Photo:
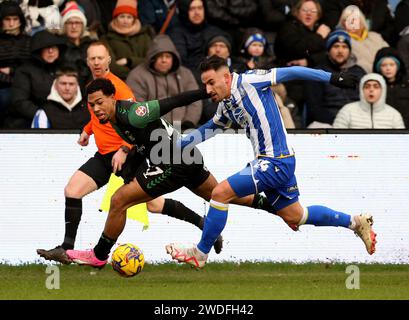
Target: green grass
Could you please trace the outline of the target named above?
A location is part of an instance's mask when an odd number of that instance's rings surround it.
[[[138,276],[131,278],[121,278],[108,266],[101,270],[76,265],[60,266],[60,290],[50,290],[46,288],[46,278],[51,275],[46,273],[46,265],[28,265],[18,266],[0,265],[0,299],[132,299],[155,300],[182,300],[197,299],[227,300],[244,299],[248,300],[303,299],[409,299],[409,265],[358,265],[360,270],[360,290],[347,290],[345,282],[349,274],[345,274],[346,264],[304,264],[300,265],[285,263],[247,263],[239,264],[229,263],[210,263],[202,270],[195,270],[186,265],[168,264],[146,264],[144,270]]]

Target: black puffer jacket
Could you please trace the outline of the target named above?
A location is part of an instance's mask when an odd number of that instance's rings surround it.
[[[386,103],[391,106],[398,110],[401,114],[405,123],[405,127],[409,129],[409,81],[408,77],[406,73],[406,68],[404,63],[401,57],[398,52],[394,48],[390,47],[386,47],[379,50],[376,55],[375,58],[373,69],[374,72],[380,73],[380,71],[377,67],[378,62],[383,58],[388,57],[393,57],[399,61],[400,65],[396,78],[394,82],[389,82],[384,76],[387,86]]]
[[[305,81],[305,93],[307,109],[307,125],[315,121],[323,123],[332,124],[339,110],[345,105],[360,99],[358,86],[354,89],[350,88],[338,88],[328,83],[313,81]],[[317,68],[333,73],[334,72],[346,71],[351,74],[354,74],[359,80],[365,75],[365,71],[361,67],[356,64],[356,58],[351,57],[342,69],[328,58],[324,64],[317,66]]]
[[[4,68],[6,67],[10,68],[10,73],[8,74],[0,72],[0,89],[10,87],[16,67],[30,58],[30,37],[24,34],[25,20],[24,15],[20,7],[16,3],[9,1],[0,3],[0,22],[7,16],[18,16],[20,19],[20,35],[13,35],[5,33],[2,29],[2,25],[0,23],[0,68]]]
[[[193,0],[181,0],[178,2],[180,26],[174,28],[170,34],[171,39],[175,45],[180,55],[181,59],[183,65],[191,70],[195,76],[198,82],[200,82],[200,76],[198,71],[198,67],[201,61],[206,56],[203,49],[210,38],[216,35],[225,34],[222,30],[214,26],[207,23],[206,20],[200,25],[193,25],[188,18],[188,12],[190,4]]]
[[[222,28],[240,27],[249,26],[253,26],[255,22],[256,14],[258,10],[258,6],[257,1],[251,0],[207,0],[206,2],[208,10],[208,17],[210,22]]]
[[[310,30],[297,19],[295,18],[285,23],[278,33],[277,36],[274,47],[275,52],[279,65],[285,65],[289,61],[301,59],[307,59],[309,67],[313,67],[325,61],[326,53],[326,41],[318,34],[314,30]]]
[[[40,57],[41,49],[56,45],[60,50],[60,57],[64,55],[65,43],[64,39],[45,30],[36,33],[33,37],[31,48],[31,59],[16,69],[16,73],[12,87],[12,106],[9,111],[10,116],[4,124],[7,128],[19,129],[30,128],[31,122],[37,110],[45,103],[55,77],[55,73],[61,61],[58,59],[53,63],[47,63]]]
[[[396,34],[399,34],[405,27],[409,26],[409,0],[404,0],[400,1],[396,8],[395,15],[395,30]]]
[[[76,129],[80,130],[89,122],[90,118],[90,114],[84,101],[81,101],[70,111],[60,103],[50,100],[49,99],[43,107],[43,108],[46,113],[47,117],[50,122],[52,129]]]
[[[63,60],[65,65],[69,65],[77,70],[79,74],[79,83],[82,89],[91,80],[92,76],[86,62],[87,50],[89,46],[93,40],[89,37],[85,37],[81,38],[79,46],[77,46],[73,43],[67,38],[66,41],[67,48],[66,48]]]
[[[290,12],[289,10],[299,1],[297,0],[258,0],[259,4],[258,9],[259,11],[258,16],[260,20],[259,25],[263,30],[268,31],[278,31],[280,28],[286,21]]]

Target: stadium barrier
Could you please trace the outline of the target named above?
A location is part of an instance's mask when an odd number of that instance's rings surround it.
[[[303,205],[322,204],[347,213],[372,213],[374,217],[374,228],[378,235],[377,251],[372,257],[367,254],[363,244],[350,230],[338,228],[303,226],[299,232],[294,232],[277,217],[258,210],[231,205],[227,225],[224,231],[224,249],[220,255],[210,254],[209,261],[289,261],[300,263],[315,261],[327,262],[390,263],[409,263],[409,208],[408,204],[409,186],[409,131],[339,131],[334,130],[294,131],[289,130],[289,141],[294,148],[297,159],[296,173],[301,194],[300,199]],[[64,230],[64,187],[72,173],[97,151],[92,139],[88,147],[81,147],[76,143],[79,133],[43,130],[34,132],[0,132],[0,262],[15,264],[38,262],[36,248],[51,248],[62,242]],[[119,243],[129,242],[138,245],[144,251],[147,262],[165,262],[170,260],[163,247],[170,242],[193,243],[200,239],[200,231],[191,225],[166,216],[150,214],[149,219],[149,229],[142,231],[142,224],[129,219],[125,230],[119,239]],[[207,166],[219,181],[243,168],[253,156],[250,144],[243,134],[222,134],[200,145]],[[83,213],[76,244],[76,248],[89,248],[95,244],[103,230],[106,214],[98,211],[104,194],[105,187],[83,199]],[[166,196],[179,200],[201,215],[207,212],[208,204],[185,188]]]

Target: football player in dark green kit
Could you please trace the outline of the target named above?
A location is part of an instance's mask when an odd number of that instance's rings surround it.
[[[114,98],[115,88],[109,80],[100,78],[93,81],[87,86],[88,102],[92,110],[101,123],[110,122],[119,135],[127,142],[134,145],[133,166],[129,166],[129,172],[124,179],[126,183],[115,192],[111,199],[110,209],[103,232],[98,243],[93,249],[84,251],[78,250],[67,250],[67,256],[74,262],[100,268],[106,264],[111,249],[124,229],[126,221],[126,210],[133,205],[149,201],[164,194],[172,192],[182,187],[186,187],[206,201],[210,200],[213,189],[217,185],[217,181],[204,165],[202,156],[198,148],[193,148],[189,154],[181,153],[174,140],[177,133],[171,125],[160,117],[174,109],[208,97],[204,89],[185,92],[177,96],[163,99],[141,102],[119,101]],[[262,209],[271,212],[271,207],[264,197],[260,195],[250,195],[233,202],[237,204]]]

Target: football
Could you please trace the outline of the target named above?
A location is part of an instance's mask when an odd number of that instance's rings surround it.
[[[144,255],[140,248],[132,244],[127,243],[119,245],[114,251],[112,255],[111,264],[114,270],[120,275],[124,277],[132,277],[138,274],[142,271],[145,262]]]

